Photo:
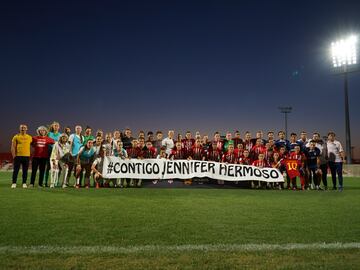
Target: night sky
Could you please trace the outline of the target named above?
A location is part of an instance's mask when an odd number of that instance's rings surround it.
[[[360,34],[360,1],[218,1],[149,1],[0,1],[0,71],[1,111],[0,151],[9,151],[11,136],[18,132],[19,123],[27,123],[31,135],[39,125],[59,121],[62,126],[79,124],[108,131],[130,127],[135,134],[141,129],[148,131],[175,129],[176,133],[191,130],[211,134],[217,130],[222,132],[240,130],[242,134],[249,129],[254,135],[257,130],[279,130],[284,128],[283,116],[277,106],[293,106],[293,111],[289,116],[289,132],[306,130],[310,135],[317,130],[323,135],[330,130],[334,130],[345,148],[345,139],[343,77],[333,74],[329,49],[331,41],[349,33]],[[350,116],[352,139],[357,158],[360,158],[360,72],[349,75]]]

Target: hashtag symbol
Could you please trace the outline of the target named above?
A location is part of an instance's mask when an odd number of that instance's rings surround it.
[[[113,170],[113,166],[114,168],[113,163],[114,162],[110,162],[108,165],[107,172],[109,174],[111,174]]]

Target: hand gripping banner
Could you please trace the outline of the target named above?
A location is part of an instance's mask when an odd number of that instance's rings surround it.
[[[103,172],[102,174],[104,178],[122,178],[145,179],[190,179],[196,177],[201,178],[206,177],[218,180],[233,181],[247,181],[251,180],[269,182],[284,182],[283,176],[278,169],[272,168],[260,168],[253,166],[221,163],[208,161],[186,160],[147,159],[140,160],[138,159],[126,159],[124,160],[118,157],[104,157]]]

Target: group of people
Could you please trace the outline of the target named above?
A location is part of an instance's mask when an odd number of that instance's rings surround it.
[[[65,127],[61,133],[59,122],[53,122],[49,127],[41,126],[37,128],[37,136],[31,136],[27,134],[28,128],[25,124],[20,124],[20,132],[13,137],[11,149],[14,164],[11,188],[15,188],[20,167],[22,167],[22,188],[34,187],[38,169],[38,187],[61,187],[65,188],[73,184],[75,188],[95,186],[96,188],[112,186],[118,187],[139,186],[143,185],[141,179],[104,179],[102,175],[104,156],[115,156],[125,159],[147,159],[160,158],[182,160],[203,160],[233,164],[252,165],[262,168],[267,167],[277,168],[286,177],[286,186],[282,183],[270,186],[272,188],[284,188],[298,190],[315,189],[320,190],[328,188],[327,173],[330,169],[334,189],[343,190],[342,166],[345,155],[340,142],[335,139],[335,132],[329,132],[323,140],[318,132],[313,133],[312,138],[308,140],[306,131],[301,132],[299,138],[296,133],[291,133],[288,141],[284,131],[279,131],[276,137],[274,131],[269,131],[265,137],[262,131],[257,131],[254,139],[247,130],[243,138],[238,130],[233,134],[228,131],[224,137],[216,131],[211,139],[206,135],[201,136],[200,132],[196,132],[194,138],[190,131],[186,132],[184,138],[180,133],[175,137],[174,130],[168,130],[166,138],[160,130],[155,133],[140,131],[137,137],[133,137],[131,129],[127,128],[122,132],[118,130],[104,134],[103,130],[97,130],[94,136],[91,127],[86,127],[84,131],[80,125],[75,126],[73,134],[70,127]],[[31,155],[32,167],[30,185],[27,185],[27,174]],[[296,166],[291,168],[296,170],[297,174],[289,174],[288,161],[296,162]],[[261,182],[249,182],[251,188],[269,187],[263,186]],[[217,180],[218,185],[224,185],[224,181]],[[76,180],[70,185],[72,174]],[[299,177],[301,185],[296,185]]]

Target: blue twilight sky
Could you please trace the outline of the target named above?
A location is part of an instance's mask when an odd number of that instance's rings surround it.
[[[332,74],[329,53],[329,43],[347,33],[360,34],[360,1],[155,1],[143,1],[2,1],[0,5],[0,66],[1,116],[0,151],[8,150],[11,136],[17,132],[19,123],[27,123],[33,135],[37,126],[57,120],[64,126],[77,124],[88,125],[108,131],[130,127],[136,134],[138,130],[165,130],[172,128],[181,133],[188,129],[212,135],[214,131],[240,130],[243,134],[247,129],[254,133],[258,130],[278,130],[284,127],[283,117],[277,107],[281,105],[291,105],[294,111],[289,115],[289,131],[318,131],[323,134],[334,129],[344,146],[344,107],[343,78]],[[359,159],[360,155],[360,72],[349,75],[349,85],[352,143]]]

